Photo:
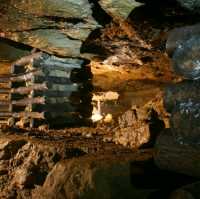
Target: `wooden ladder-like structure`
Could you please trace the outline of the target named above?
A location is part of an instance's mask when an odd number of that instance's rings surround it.
[[[22,58],[11,65],[10,70],[10,76],[4,76],[0,77],[0,84],[4,84],[8,86],[0,89],[0,93],[4,93],[7,94],[7,98],[0,101],[0,123],[10,126],[16,125],[20,127],[38,127],[45,124],[51,127],[62,127],[80,123],[85,116],[89,118],[91,111],[89,90],[85,89],[85,84],[88,80],[81,81],[80,75],[84,71],[83,64],[84,66],[84,61],[80,59],[66,58],[60,58],[40,52],[38,52]]]

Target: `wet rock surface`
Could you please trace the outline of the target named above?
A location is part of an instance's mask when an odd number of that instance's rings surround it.
[[[179,140],[185,140],[194,142],[198,142],[199,132],[200,132],[199,125],[199,81],[187,81],[174,85],[176,86],[171,86],[166,89],[164,101],[165,107],[171,114],[170,121],[170,125],[176,139]]]
[[[196,35],[197,36],[199,35],[200,31],[200,24],[195,24],[195,25],[180,27],[172,29],[169,33],[167,38],[166,45],[166,52],[167,50],[168,54],[173,55],[174,51],[178,48],[181,48],[181,46],[185,45],[185,42],[192,37]]]
[[[167,86],[167,87],[165,90],[164,103],[165,109],[169,112],[170,112],[177,106],[175,105],[181,101],[184,101],[190,99],[192,99],[198,101],[200,97],[199,88],[200,84],[199,80],[197,81],[186,81],[180,82],[174,85]]]
[[[174,69],[177,74],[179,74],[188,79],[199,79],[200,77],[200,64],[199,62],[200,58],[198,54],[200,41],[198,36],[193,36],[185,42],[184,43],[183,45],[179,45],[173,56],[173,63]]]

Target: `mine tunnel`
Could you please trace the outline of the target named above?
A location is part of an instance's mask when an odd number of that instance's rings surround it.
[[[0,0],[0,199],[130,199],[200,199],[199,187],[200,167],[200,142],[199,138],[200,126],[200,13],[200,0],[194,0],[117,0]]]

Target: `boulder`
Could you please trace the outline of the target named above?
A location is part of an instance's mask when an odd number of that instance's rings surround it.
[[[169,86],[165,89],[164,96],[164,105],[165,109],[169,112],[173,112],[172,111],[180,101],[184,101],[190,99],[192,99],[198,101],[200,98],[200,89],[199,91],[200,85],[200,81],[192,81],[188,80],[190,81],[185,81],[177,83],[178,84],[173,84]]]
[[[199,79],[200,77],[200,58],[199,54],[200,46],[200,40],[199,35],[193,36],[182,44],[183,45],[179,45],[174,53],[172,60],[174,72],[180,75],[187,79],[193,79],[191,80]]]
[[[162,169],[165,170],[173,171],[179,173],[184,174],[198,178],[200,177],[200,155],[199,153],[200,149],[200,145],[196,142],[194,142],[187,140],[182,141],[181,139],[176,139],[173,135],[173,133],[171,129],[166,129],[161,133],[156,142],[155,146],[155,150],[154,159],[157,166]]]
[[[199,35],[200,33],[200,25],[198,22],[198,24],[187,26],[175,28],[169,31],[167,40],[166,45],[166,50],[169,55],[173,55],[174,51],[179,47],[180,49],[180,46],[184,45],[184,41],[185,42],[193,36],[195,35]]]
[[[176,139],[178,139],[190,141],[195,143],[195,142],[199,143],[200,129],[200,104],[199,100],[197,101],[190,98],[190,99],[182,101],[178,103],[177,104],[174,110],[172,111],[170,121],[171,128]]]
[[[40,199],[66,199],[64,198],[75,199],[79,198],[82,199],[112,199],[116,198],[121,199],[138,198],[142,199],[147,197],[147,192],[143,191],[136,190],[131,184],[130,177],[130,163],[119,159],[98,157],[85,157],[77,159],[67,160],[58,163],[49,174],[46,179],[43,186],[34,191],[32,197]]]

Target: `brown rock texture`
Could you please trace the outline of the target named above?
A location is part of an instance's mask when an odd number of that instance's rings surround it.
[[[155,162],[156,164],[159,168],[180,173],[199,178],[200,176],[199,168],[200,164],[199,148],[199,144],[197,140],[192,140],[194,141],[188,140],[176,139],[173,135],[173,130],[167,129],[161,133],[156,142],[155,149]]]
[[[119,197],[124,198],[124,193],[128,198],[137,195],[146,196],[146,192],[141,192],[134,189],[130,182],[130,163],[134,162],[147,160],[152,158],[152,151],[142,152],[134,152],[126,148],[109,143],[104,143],[100,137],[86,138],[80,135],[80,129],[77,129],[77,136],[72,137],[69,133],[61,131],[45,133],[39,132],[31,133],[21,132],[21,135],[9,132],[5,132],[0,135],[0,198],[4,198],[8,199],[13,198],[31,198],[29,199],[38,198],[92,198],[95,196],[101,198],[115,198],[119,193]],[[97,131],[94,129],[82,129],[83,132],[90,131]],[[72,129],[72,134],[75,135],[75,129]],[[102,193],[102,187],[104,187],[103,191]]]

